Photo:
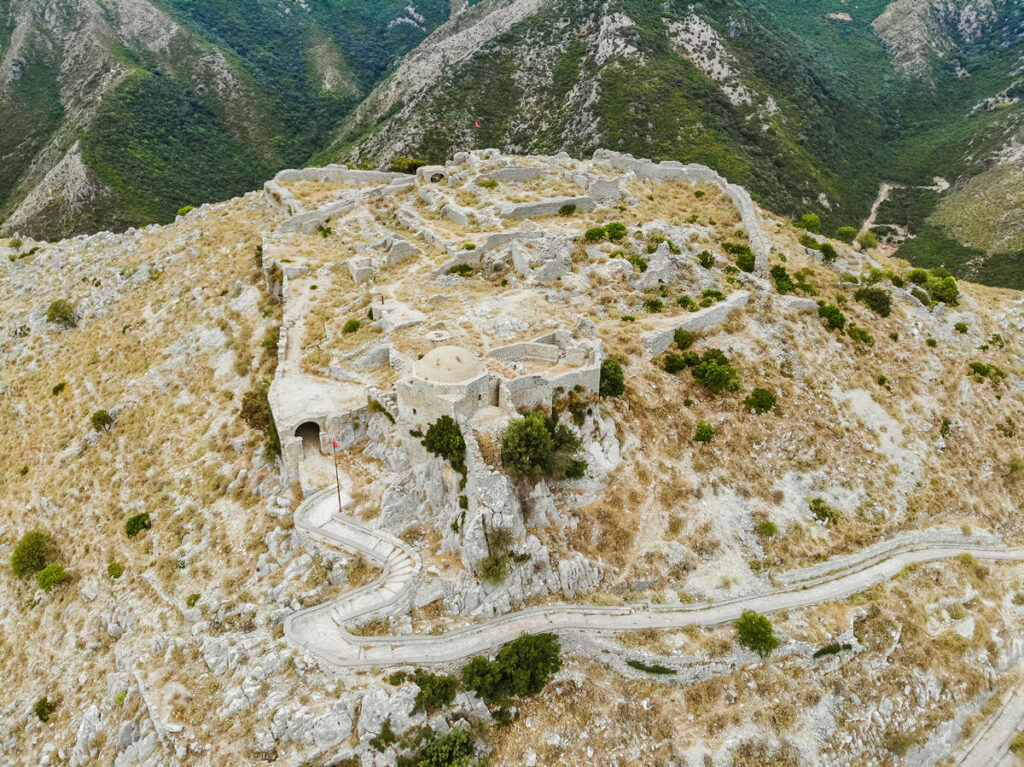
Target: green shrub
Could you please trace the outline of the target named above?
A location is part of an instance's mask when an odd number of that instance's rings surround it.
[[[674,670],[658,664],[650,665],[638,660],[629,660],[625,662],[628,666],[637,670],[656,675],[673,675],[678,673]]]
[[[462,249],[465,251],[474,251],[477,247],[475,243],[469,242],[463,243]]]
[[[676,304],[690,311],[697,311],[699,307],[695,301],[689,296],[684,295],[677,298]]]
[[[770,538],[777,535],[777,526],[771,520],[763,520],[757,524],[756,529],[759,535],[765,538]]]
[[[133,538],[143,531],[151,529],[152,525],[150,515],[146,512],[134,515],[126,520],[125,527],[125,533],[129,538]]]
[[[709,269],[713,268],[716,262],[715,256],[709,250],[703,250],[698,254],[697,259],[698,263],[705,269]]]
[[[694,344],[695,337],[693,333],[683,328],[677,328],[674,332],[674,341],[677,347],[682,351],[684,351]]]
[[[563,217],[570,217],[574,215],[577,210],[577,206],[574,204],[566,204],[559,208],[558,214]]]
[[[114,700],[115,704],[120,707],[123,707],[126,698],[127,692],[126,690],[121,690],[115,695]]]
[[[648,267],[648,260],[635,253],[631,253],[625,258],[629,263],[641,273],[646,271]]]
[[[711,443],[714,440],[715,432],[714,428],[711,424],[701,421],[696,424],[693,440],[700,443],[707,444]]]
[[[745,272],[750,273],[754,271],[756,267],[756,259],[753,253],[748,250],[747,251],[738,255],[736,261],[736,266],[741,270]]]
[[[771,268],[770,273],[775,285],[777,291],[781,294],[785,294],[794,292],[795,286],[786,268],[778,263]]]
[[[469,731],[464,727],[453,727],[449,732],[443,735],[431,733],[420,752],[410,764],[414,767],[485,767],[488,757],[475,757],[473,744]],[[494,713],[494,719],[500,724],[498,711]],[[401,758],[398,763],[402,765],[407,764]]]
[[[925,288],[934,302],[941,302],[951,306],[958,305],[959,289],[956,280],[951,275],[940,276],[936,276],[934,269],[926,281]]]
[[[932,303],[930,295],[924,290],[918,287],[913,287],[910,292],[912,296],[922,303],[925,307],[930,307]]]
[[[771,411],[776,405],[777,399],[775,394],[769,390],[762,388],[755,388],[751,393],[744,401],[745,407],[757,414],[761,414]]]
[[[934,338],[930,337],[926,339],[926,345],[931,348],[937,347],[938,341]]]
[[[558,414],[555,410],[547,417],[541,411],[536,410],[512,421],[505,430],[501,442],[501,454],[502,464],[513,477],[534,480],[544,477],[555,480],[580,477],[586,471],[586,463],[573,458],[582,443],[568,427],[558,423]]]
[[[71,304],[67,300],[59,299],[52,302],[48,308],[46,314],[46,318],[47,322],[69,329],[77,326],[77,319],[75,311]]]
[[[48,565],[38,572],[37,579],[37,584],[40,589],[48,593],[56,586],[63,582],[67,579],[67,575],[63,566],[58,563],[53,563]]]
[[[177,212],[177,216],[182,217],[180,216],[185,216],[190,212],[195,209],[195,206],[187,205],[180,208]]]
[[[738,374],[722,351],[718,349],[708,349],[693,367],[693,375],[696,381],[700,384],[711,394],[716,394],[726,391],[736,391],[739,387]]]
[[[818,520],[826,524],[834,524],[839,520],[839,515],[838,511],[831,507],[821,498],[814,498],[809,501],[809,508],[814,517]]]
[[[868,346],[873,346],[875,342],[873,335],[866,329],[851,323],[847,331],[848,336],[856,342]]]
[[[34,711],[38,719],[43,722],[46,722],[54,711],[56,707],[54,703],[50,702],[45,696],[37,701],[34,707]]]
[[[105,410],[98,410],[91,415],[91,425],[93,430],[97,432],[104,431],[108,431],[114,422],[113,417]]]
[[[464,465],[466,445],[461,429],[458,424],[452,417],[444,415],[429,427],[422,441],[423,447],[429,452],[447,461],[457,469]]]
[[[188,609],[193,609],[201,597],[200,593],[192,593],[187,596],[185,600],[185,604]]]
[[[268,438],[265,452],[268,457],[280,455],[280,441],[267,395],[269,387],[265,381],[262,386],[248,391],[243,395],[240,416],[249,427],[264,434]]]
[[[465,278],[469,278],[473,274],[474,270],[473,267],[468,264],[457,264],[449,267],[449,273]]]
[[[504,582],[508,576],[509,566],[511,562],[511,556],[507,553],[490,555],[478,561],[476,567],[479,578],[483,581],[492,585],[498,585]]]
[[[620,222],[611,222],[604,228],[609,239],[614,242],[617,242],[625,238],[628,233],[627,227]]]
[[[906,274],[906,279],[910,282],[917,285],[924,286],[927,282],[929,276],[927,270],[916,268],[911,270]]]
[[[694,191],[694,197],[699,199],[705,196],[706,192],[703,190],[698,189]]]
[[[603,227],[594,227],[586,230],[584,237],[589,242],[598,242],[602,240],[606,237],[607,233],[606,229]]]
[[[867,306],[877,314],[883,317],[888,317],[891,313],[891,296],[889,292],[881,288],[875,287],[862,287],[857,290],[854,295],[855,299]]]
[[[377,751],[382,753],[387,750],[390,746],[397,742],[397,737],[392,729],[390,716],[382,723],[382,728],[380,733],[370,739],[370,745]]]
[[[968,333],[969,329],[967,324],[962,322],[958,322],[954,324],[954,328],[957,333],[964,334]]]
[[[856,238],[857,232],[857,228],[847,226],[837,228],[835,235],[836,238],[848,244],[852,244]]]
[[[795,225],[800,228],[804,229],[815,234],[820,233],[821,227],[821,221],[819,216],[814,213],[808,213],[803,215],[799,221]]]
[[[625,381],[624,372],[621,365],[618,360],[610,357],[604,360],[601,367],[600,376],[599,393],[601,397],[616,397],[622,395],[625,391]]]
[[[454,676],[419,673],[413,680],[419,688],[411,714],[413,715],[423,712],[431,714],[440,709],[449,706],[454,700],[457,689],[457,681]]]
[[[827,263],[831,263],[838,259],[839,255],[834,246],[830,243],[821,243],[818,250],[821,252],[823,260]]]
[[[53,560],[57,553],[56,546],[51,537],[45,532],[37,529],[25,533],[16,545],[11,557],[11,568],[16,577],[22,578],[42,570]]]
[[[548,633],[531,636],[524,635],[501,648],[493,662],[478,656],[463,668],[462,677],[465,687],[474,690],[487,704],[507,703],[513,699],[531,696],[543,690],[549,678],[561,668],[560,644],[556,635]]]
[[[124,571],[123,565],[115,561],[113,561],[108,564],[107,573],[110,578],[117,579],[123,575]]]
[[[353,318],[346,321],[342,328],[342,334],[352,334],[357,332],[361,327],[361,321]]]
[[[724,300],[725,298],[724,294],[720,291],[715,289],[707,289],[702,292],[702,297],[710,299],[715,302],[719,302]]]
[[[969,367],[973,374],[980,378],[986,378],[995,383],[997,383],[1005,378],[1005,372],[996,366],[974,361],[969,363]]]
[[[52,387],[51,392],[52,396],[57,396],[61,394],[65,390],[66,386],[66,382],[61,382]]]
[[[838,307],[823,303],[819,307],[818,313],[825,325],[830,330],[838,330],[842,332],[846,323],[846,318],[844,314]]]
[[[818,240],[808,234],[803,234],[799,239],[799,244],[802,246],[811,250],[817,250],[820,248],[820,244]]]
[[[493,190],[499,186],[499,182],[494,179],[484,179],[477,181],[477,185],[483,188]]]
[[[412,174],[416,173],[419,168],[426,164],[425,161],[407,156],[396,156],[391,159],[389,168],[390,172]]]
[[[747,609],[734,624],[737,631],[737,639],[740,644],[763,657],[768,657],[780,642],[775,635],[771,621],[767,617]]]
[[[648,299],[644,301],[644,308],[650,313],[660,313],[664,307],[663,301],[654,297],[653,299]]]
[[[860,234],[856,239],[856,240],[864,251],[869,250],[878,246],[878,236],[872,231],[867,231]]]
[[[664,369],[669,373],[674,375],[679,373],[688,367],[686,359],[683,356],[675,354],[667,354],[664,360]]]
[[[821,647],[813,654],[812,658],[818,658],[837,654],[842,651],[847,651],[852,649],[852,645],[844,643],[840,644],[836,643]]]

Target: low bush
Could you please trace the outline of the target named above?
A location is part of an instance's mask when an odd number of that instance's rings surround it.
[[[660,299],[654,298],[652,299],[648,299],[644,301],[644,308],[650,313],[660,313],[664,307],[664,302]]]
[[[625,258],[629,263],[640,272],[645,272],[648,267],[648,260],[635,253],[631,253]]]
[[[415,700],[411,715],[415,715],[421,712],[431,714],[450,705],[454,700],[457,689],[457,679],[453,676],[421,673],[414,676],[414,681],[419,688]]]
[[[108,564],[107,571],[108,576],[113,579],[118,579],[123,575],[124,571],[123,565],[115,561],[113,561]]]
[[[483,188],[491,190],[495,189],[499,186],[499,182],[494,179],[483,179],[478,181],[477,180],[477,185]]]
[[[46,314],[46,318],[47,322],[69,329],[77,326],[77,319],[75,311],[71,304],[67,300],[59,299],[52,302],[48,308]]]
[[[777,400],[776,395],[769,390],[762,388],[755,388],[751,393],[744,401],[745,407],[757,414],[762,414],[770,411],[776,406]]]
[[[716,260],[714,255],[709,250],[702,250],[697,256],[697,260],[701,267],[705,269],[710,269],[714,267]]]
[[[152,525],[150,515],[146,512],[131,516],[127,519],[125,525],[125,533],[129,538],[133,538],[143,531],[151,529]]]
[[[50,593],[54,587],[62,583],[67,579],[67,575],[63,566],[58,563],[53,563],[48,565],[38,572],[37,579],[37,586],[46,593]]]
[[[415,174],[419,168],[426,164],[424,160],[406,156],[400,156],[396,155],[391,159],[389,167],[390,172],[397,173]]]
[[[839,518],[839,514],[837,510],[831,507],[821,498],[814,498],[809,501],[808,505],[812,514],[817,520],[827,524],[835,524]]]
[[[777,526],[771,520],[763,520],[757,524],[756,529],[759,535],[765,538],[769,538],[774,537],[777,533]]]
[[[803,215],[799,221],[795,222],[795,226],[797,227],[816,234],[821,232],[821,221],[819,216],[814,213],[808,213]]]
[[[392,729],[390,716],[383,721],[381,732],[370,739],[370,745],[377,751],[382,753],[387,750],[390,746],[397,742],[397,737]]]
[[[281,450],[279,436],[274,421],[267,394],[269,387],[265,381],[262,386],[248,391],[243,395],[240,416],[249,427],[264,434],[267,438],[265,453],[268,457],[280,455]]]
[[[857,243],[861,246],[862,250],[869,250],[878,246],[878,237],[876,233],[872,231],[867,231],[860,234],[856,239]]]
[[[968,333],[969,329],[967,324],[962,322],[958,322],[954,324],[954,328],[957,333],[964,334]]]
[[[667,354],[663,363],[665,371],[671,374],[677,374],[684,370],[688,367],[686,359],[682,355],[674,354]]]
[[[996,366],[975,361],[969,363],[969,367],[972,373],[977,377],[990,380],[994,383],[998,383],[1006,377],[1005,372]]]
[[[930,337],[926,339],[926,345],[931,348],[936,348],[938,344],[937,339]]]
[[[778,263],[771,268],[770,273],[775,285],[777,291],[781,294],[791,293],[795,291],[795,285],[786,268]]]
[[[56,709],[56,705],[48,700],[48,698],[44,697],[37,701],[34,707],[34,711],[38,719],[43,722],[47,721],[55,710]]]
[[[180,208],[177,212],[177,216],[182,217],[180,216],[185,216],[190,212],[195,209],[195,206],[187,205]]]
[[[188,609],[193,609],[201,597],[200,593],[192,593],[187,596],[185,600],[185,604]]]
[[[839,254],[831,243],[826,243],[820,244],[819,251],[821,252],[823,260],[827,263],[831,263],[838,259]]]
[[[713,441],[715,434],[714,428],[711,424],[701,421],[696,425],[693,440],[696,442],[707,444]]]
[[[844,643],[840,644],[836,643],[821,647],[813,654],[813,658],[818,658],[837,654],[842,651],[847,651],[852,649],[852,645]]]
[[[678,673],[674,670],[658,664],[650,665],[638,660],[627,660],[626,665],[637,670],[656,675],[673,675]]]
[[[342,334],[352,334],[357,332],[361,327],[361,322],[358,320],[353,318],[346,321],[342,328]]]
[[[807,234],[803,234],[799,239],[799,244],[802,246],[811,250],[817,250],[821,247],[819,241],[815,238]]]
[[[607,236],[611,241],[616,242],[620,241],[627,235],[628,231],[626,226],[620,222],[612,222],[605,226],[605,231]]]
[[[42,570],[55,558],[57,551],[56,546],[49,534],[37,529],[25,533],[16,545],[11,556],[11,568],[16,577],[22,578]]]
[[[830,330],[837,330],[842,332],[846,324],[846,318],[844,314],[838,307],[824,303],[820,303],[818,313],[826,327]]]
[[[753,253],[748,248],[747,251],[738,255],[736,261],[736,266],[744,272],[751,273],[756,269],[756,259]]]
[[[574,215],[577,210],[577,206],[574,204],[566,204],[559,208],[558,214],[563,217],[570,217]]]
[[[868,346],[873,346],[875,342],[873,335],[866,329],[855,325],[851,323],[847,331],[848,336],[856,342]]]
[[[743,646],[755,652],[762,657],[768,657],[780,642],[774,634],[774,630],[771,622],[768,618],[753,611],[746,610],[734,624],[737,631],[737,641]]]
[[[479,578],[483,581],[492,585],[498,585],[504,582],[507,578],[511,561],[511,556],[507,553],[493,554],[478,561],[476,567]]]
[[[694,344],[695,337],[693,333],[683,328],[677,328],[674,332],[674,341],[677,347],[682,351],[684,351]]]
[[[584,237],[589,242],[598,242],[604,239],[607,235],[607,230],[603,227],[594,227],[586,230]]]
[[[98,410],[92,414],[90,421],[93,430],[97,432],[108,431],[114,422],[113,417],[105,410]]]
[[[604,360],[602,364],[600,373],[599,394],[602,397],[614,397],[621,396],[625,391],[625,381],[624,372],[622,367],[618,360],[610,357]]]
[[[699,307],[695,301],[689,296],[684,295],[677,298],[676,303],[681,307],[691,311],[697,311]]]
[[[469,278],[474,273],[473,267],[468,264],[457,264],[449,267],[449,273],[465,278]]]
[[[718,349],[708,349],[693,367],[693,378],[711,394],[718,394],[725,391],[736,391],[739,387],[738,374],[722,351]]]
[[[852,244],[856,238],[857,232],[857,228],[847,226],[837,228],[835,235],[836,238],[848,244]]]
[[[877,314],[883,317],[888,317],[891,313],[891,296],[889,292],[881,288],[875,287],[862,287],[857,290],[854,295],[855,299],[868,307]]]

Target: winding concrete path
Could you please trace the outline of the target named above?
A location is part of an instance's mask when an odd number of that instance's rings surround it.
[[[284,624],[286,638],[333,669],[406,665],[447,665],[489,652],[525,633],[588,631],[622,631],[655,628],[679,628],[689,625],[712,626],[734,621],[745,610],[769,613],[838,600],[892,578],[906,566],[969,553],[981,560],[1024,562],[1024,549],[1004,549],[993,536],[966,536],[954,531],[929,531],[901,536],[845,557],[838,557],[807,569],[783,574],[777,580],[785,585],[780,590],[707,604],[675,605],[638,604],[629,606],[551,605],[522,610],[438,635],[355,636],[346,627],[356,621],[406,612],[422,578],[422,563],[416,551],[393,535],[370,527],[337,512],[338,499],[332,486],[309,497],[295,513],[295,527],[319,543],[360,552],[382,568],[382,574],[373,582],[332,601],[288,616]]]
[[[955,767],[1011,767],[1021,763],[1010,751],[1010,745],[1015,736],[1024,726],[1024,680],[1009,694],[997,713],[990,719],[975,737],[961,757],[954,762]],[[1024,668],[1024,662],[1017,664],[1018,669]]]

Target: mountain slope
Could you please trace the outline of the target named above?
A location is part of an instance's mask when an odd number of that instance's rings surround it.
[[[0,122],[13,128],[0,134],[0,216],[5,229],[43,238],[169,220],[182,205],[230,197],[257,186],[280,167],[304,163],[338,121],[393,63],[449,15],[447,1],[419,2],[417,10],[400,2],[358,3],[351,0],[329,0],[312,4],[256,2],[242,8],[225,0],[197,4],[183,0],[113,0],[71,0],[50,13],[38,0],[0,1]]]

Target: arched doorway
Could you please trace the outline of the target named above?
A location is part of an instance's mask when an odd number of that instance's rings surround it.
[[[302,439],[304,456],[317,455],[321,455],[320,440],[320,426],[314,422],[306,422],[297,427],[294,435]]]

